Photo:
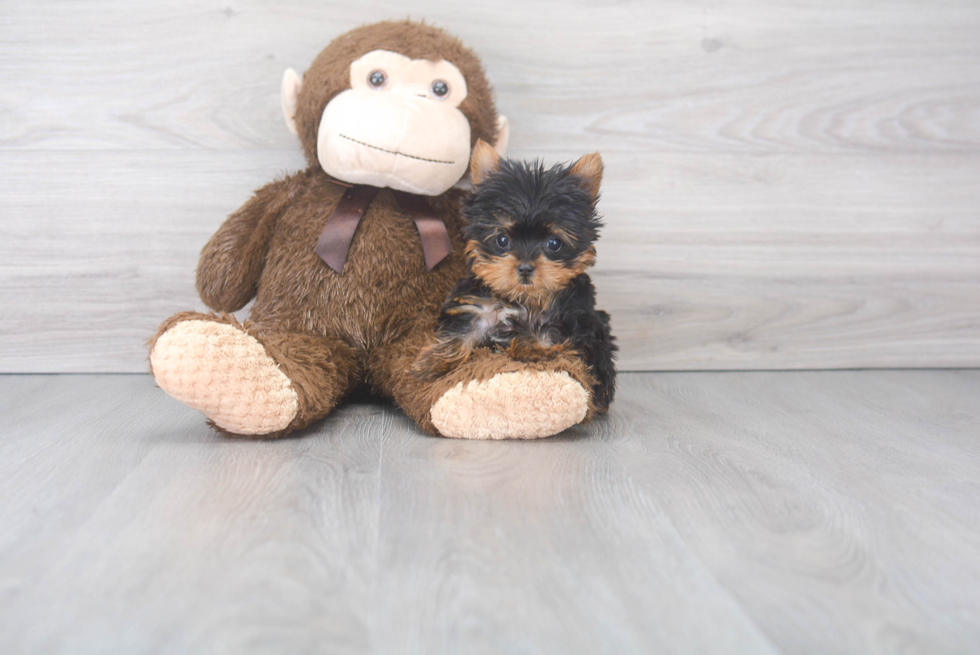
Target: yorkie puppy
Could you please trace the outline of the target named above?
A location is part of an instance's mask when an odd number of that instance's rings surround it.
[[[573,352],[584,360],[594,380],[593,395],[595,407],[604,412],[614,397],[616,372],[613,361],[617,348],[610,330],[608,313],[595,309],[595,289],[585,270],[595,263],[595,243],[601,223],[595,209],[603,168],[599,153],[588,154],[569,166],[558,165],[548,169],[540,164],[500,159],[491,146],[480,140],[473,151],[471,167],[475,192],[463,203],[470,274],[456,285],[441,309],[436,343],[423,351],[413,367],[414,375],[429,379],[439,377],[468,359],[474,349],[483,346],[507,351],[517,359],[540,359],[558,352]]]

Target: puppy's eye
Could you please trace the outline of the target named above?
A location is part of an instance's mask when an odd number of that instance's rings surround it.
[[[387,80],[387,76],[385,72],[381,70],[376,70],[371,72],[368,78],[368,81],[371,86],[375,88],[382,88],[386,84]]]
[[[496,244],[500,249],[507,250],[510,246],[510,241],[508,237],[503,234],[498,234],[495,240]]]
[[[439,98],[445,98],[449,93],[449,86],[445,81],[441,80],[435,80],[431,85],[431,90],[434,95]]]
[[[562,249],[563,243],[557,238],[553,237],[548,240],[546,245],[547,249],[552,252],[557,252]]]

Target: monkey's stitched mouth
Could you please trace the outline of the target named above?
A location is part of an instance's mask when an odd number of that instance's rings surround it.
[[[343,134],[339,134],[340,137],[363,146],[398,156],[401,156],[417,160],[433,163],[451,165],[456,163],[453,161],[448,161],[436,160],[412,155],[390,150],[369,144],[358,140]]]

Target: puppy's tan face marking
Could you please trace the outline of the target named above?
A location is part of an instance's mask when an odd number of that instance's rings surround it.
[[[554,261],[541,254],[535,262],[535,271],[532,284],[543,288],[553,294],[564,288],[575,278],[595,263],[595,247],[590,247],[575,259],[567,262]]]
[[[571,233],[564,229],[559,225],[549,225],[548,227],[551,234],[559,239],[566,244],[574,244],[576,241],[576,237]]]
[[[500,231],[504,232],[508,232],[517,222],[512,217],[505,215],[495,213],[494,216],[499,225]]]
[[[595,247],[590,247],[575,259],[567,262],[554,261],[541,254],[533,262],[535,269],[528,283],[524,283],[517,268],[522,262],[512,254],[492,255],[483,252],[478,241],[469,241],[466,247],[466,253],[470,260],[473,273],[498,294],[511,302],[533,305],[542,308],[547,307],[555,294],[565,288],[569,282],[595,263]]]

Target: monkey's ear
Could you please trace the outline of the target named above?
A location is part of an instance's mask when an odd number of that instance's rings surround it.
[[[588,192],[594,202],[598,198],[603,170],[603,163],[600,154],[596,152],[584,156],[577,161],[572,166],[569,173],[580,178],[582,188]]]
[[[494,149],[498,155],[502,157],[505,156],[507,147],[509,140],[509,124],[508,120],[505,116],[499,115],[497,121],[497,138],[494,145]]]
[[[295,118],[298,96],[302,83],[300,77],[291,67],[284,72],[281,89],[281,103],[283,112],[287,127],[294,135],[298,135],[298,131]]]
[[[492,146],[481,139],[476,143],[471,156],[471,173],[473,185],[476,186],[482,183],[487,177],[491,175],[499,169],[499,156]]]

